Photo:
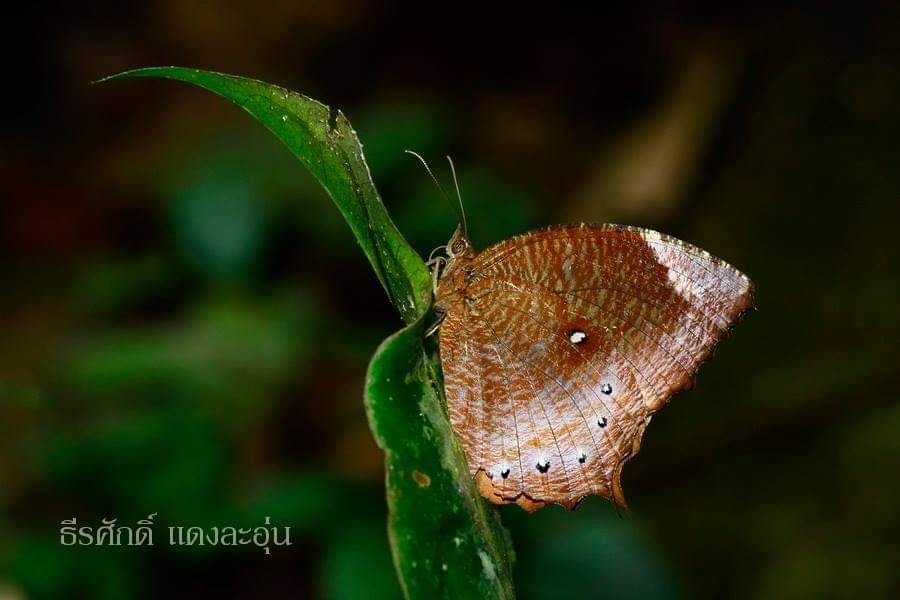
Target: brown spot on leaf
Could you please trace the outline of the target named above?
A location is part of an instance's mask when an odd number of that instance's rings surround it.
[[[431,478],[426,474],[420,472],[416,470],[413,470],[412,475],[413,478],[420,487],[425,488],[429,487],[431,484]]]

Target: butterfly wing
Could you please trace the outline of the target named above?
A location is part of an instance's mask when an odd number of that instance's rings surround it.
[[[518,236],[487,249],[472,261],[462,299],[449,310],[439,332],[449,415],[483,495],[496,503],[517,502],[530,511],[548,502],[573,507],[587,495],[598,494],[625,505],[619,479],[623,463],[638,451],[643,431],[651,416],[677,392],[691,386],[696,371],[744,312],[752,307],[752,284],[748,278],[728,264],[685,242],[646,229],[610,225],[551,228]]]

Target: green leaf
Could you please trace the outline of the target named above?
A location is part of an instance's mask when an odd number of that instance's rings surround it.
[[[220,73],[176,67],[156,67],[134,70],[111,76],[100,81],[138,77],[166,78],[187,82],[222,96],[248,112],[274,134],[311,172],[328,193],[346,219],[392,302],[406,323],[412,322],[427,310],[431,292],[431,282],[428,270],[419,256],[403,237],[392,222],[373,183],[358,137],[344,114],[310,98],[283,88],[255,80]]]
[[[512,571],[513,554],[507,535],[500,522],[498,512],[481,499],[469,474],[463,452],[450,428],[440,393],[443,388],[434,356],[422,347],[423,319],[386,339],[373,358],[367,375],[366,402],[370,424],[379,445],[386,452],[387,496],[390,511],[389,531],[394,561],[407,598],[513,598]]]
[[[390,512],[388,528],[394,560],[405,595],[409,598],[512,598],[512,548],[495,509],[480,498],[445,413],[439,365],[434,347],[427,352],[423,345],[423,322],[430,309],[431,279],[427,267],[394,226],[375,189],[357,137],[344,115],[318,102],[285,89],[248,79],[191,69],[167,67],[131,71],[108,78],[159,77],[185,81],[221,95],[243,108],[274,133],[315,176],[342,212],[391,299],[409,326],[382,343],[370,365],[365,395],[370,424],[377,441],[386,454],[388,504]]]

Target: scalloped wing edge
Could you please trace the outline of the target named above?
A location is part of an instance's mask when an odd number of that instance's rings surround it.
[[[745,302],[738,306],[739,311],[729,324],[728,328],[710,348],[695,369],[689,381],[674,391],[660,404],[648,410],[643,423],[639,427],[632,439],[631,451],[616,462],[610,483],[612,488],[609,494],[586,493],[575,497],[570,501],[558,501],[532,496],[523,491],[514,496],[504,496],[498,493],[485,469],[479,467],[473,474],[477,488],[482,497],[495,504],[516,504],[529,513],[533,512],[549,504],[559,505],[569,510],[576,510],[587,497],[597,495],[607,499],[625,512],[629,510],[621,482],[621,475],[625,464],[639,453],[642,443],[644,433],[653,416],[681,392],[693,389],[699,369],[714,357],[720,343],[731,336],[736,326],[745,319],[747,315],[755,309],[755,289],[751,279],[747,278],[750,283],[747,291],[742,298]],[[554,229],[560,226],[545,228]]]

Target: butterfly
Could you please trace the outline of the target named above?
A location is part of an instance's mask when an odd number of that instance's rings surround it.
[[[622,225],[555,226],[514,237],[477,253],[467,238],[463,213],[461,223],[445,248],[446,255],[430,261],[435,279],[435,310],[439,319],[439,348],[449,420],[461,443],[481,495],[495,504],[516,503],[530,512],[552,502],[573,509],[588,495],[601,495],[625,508],[620,472],[625,462],[638,452],[646,425],[674,394],[693,386],[696,371],[753,304],[753,285],[748,277],[727,263],[686,242],[652,230]]]

